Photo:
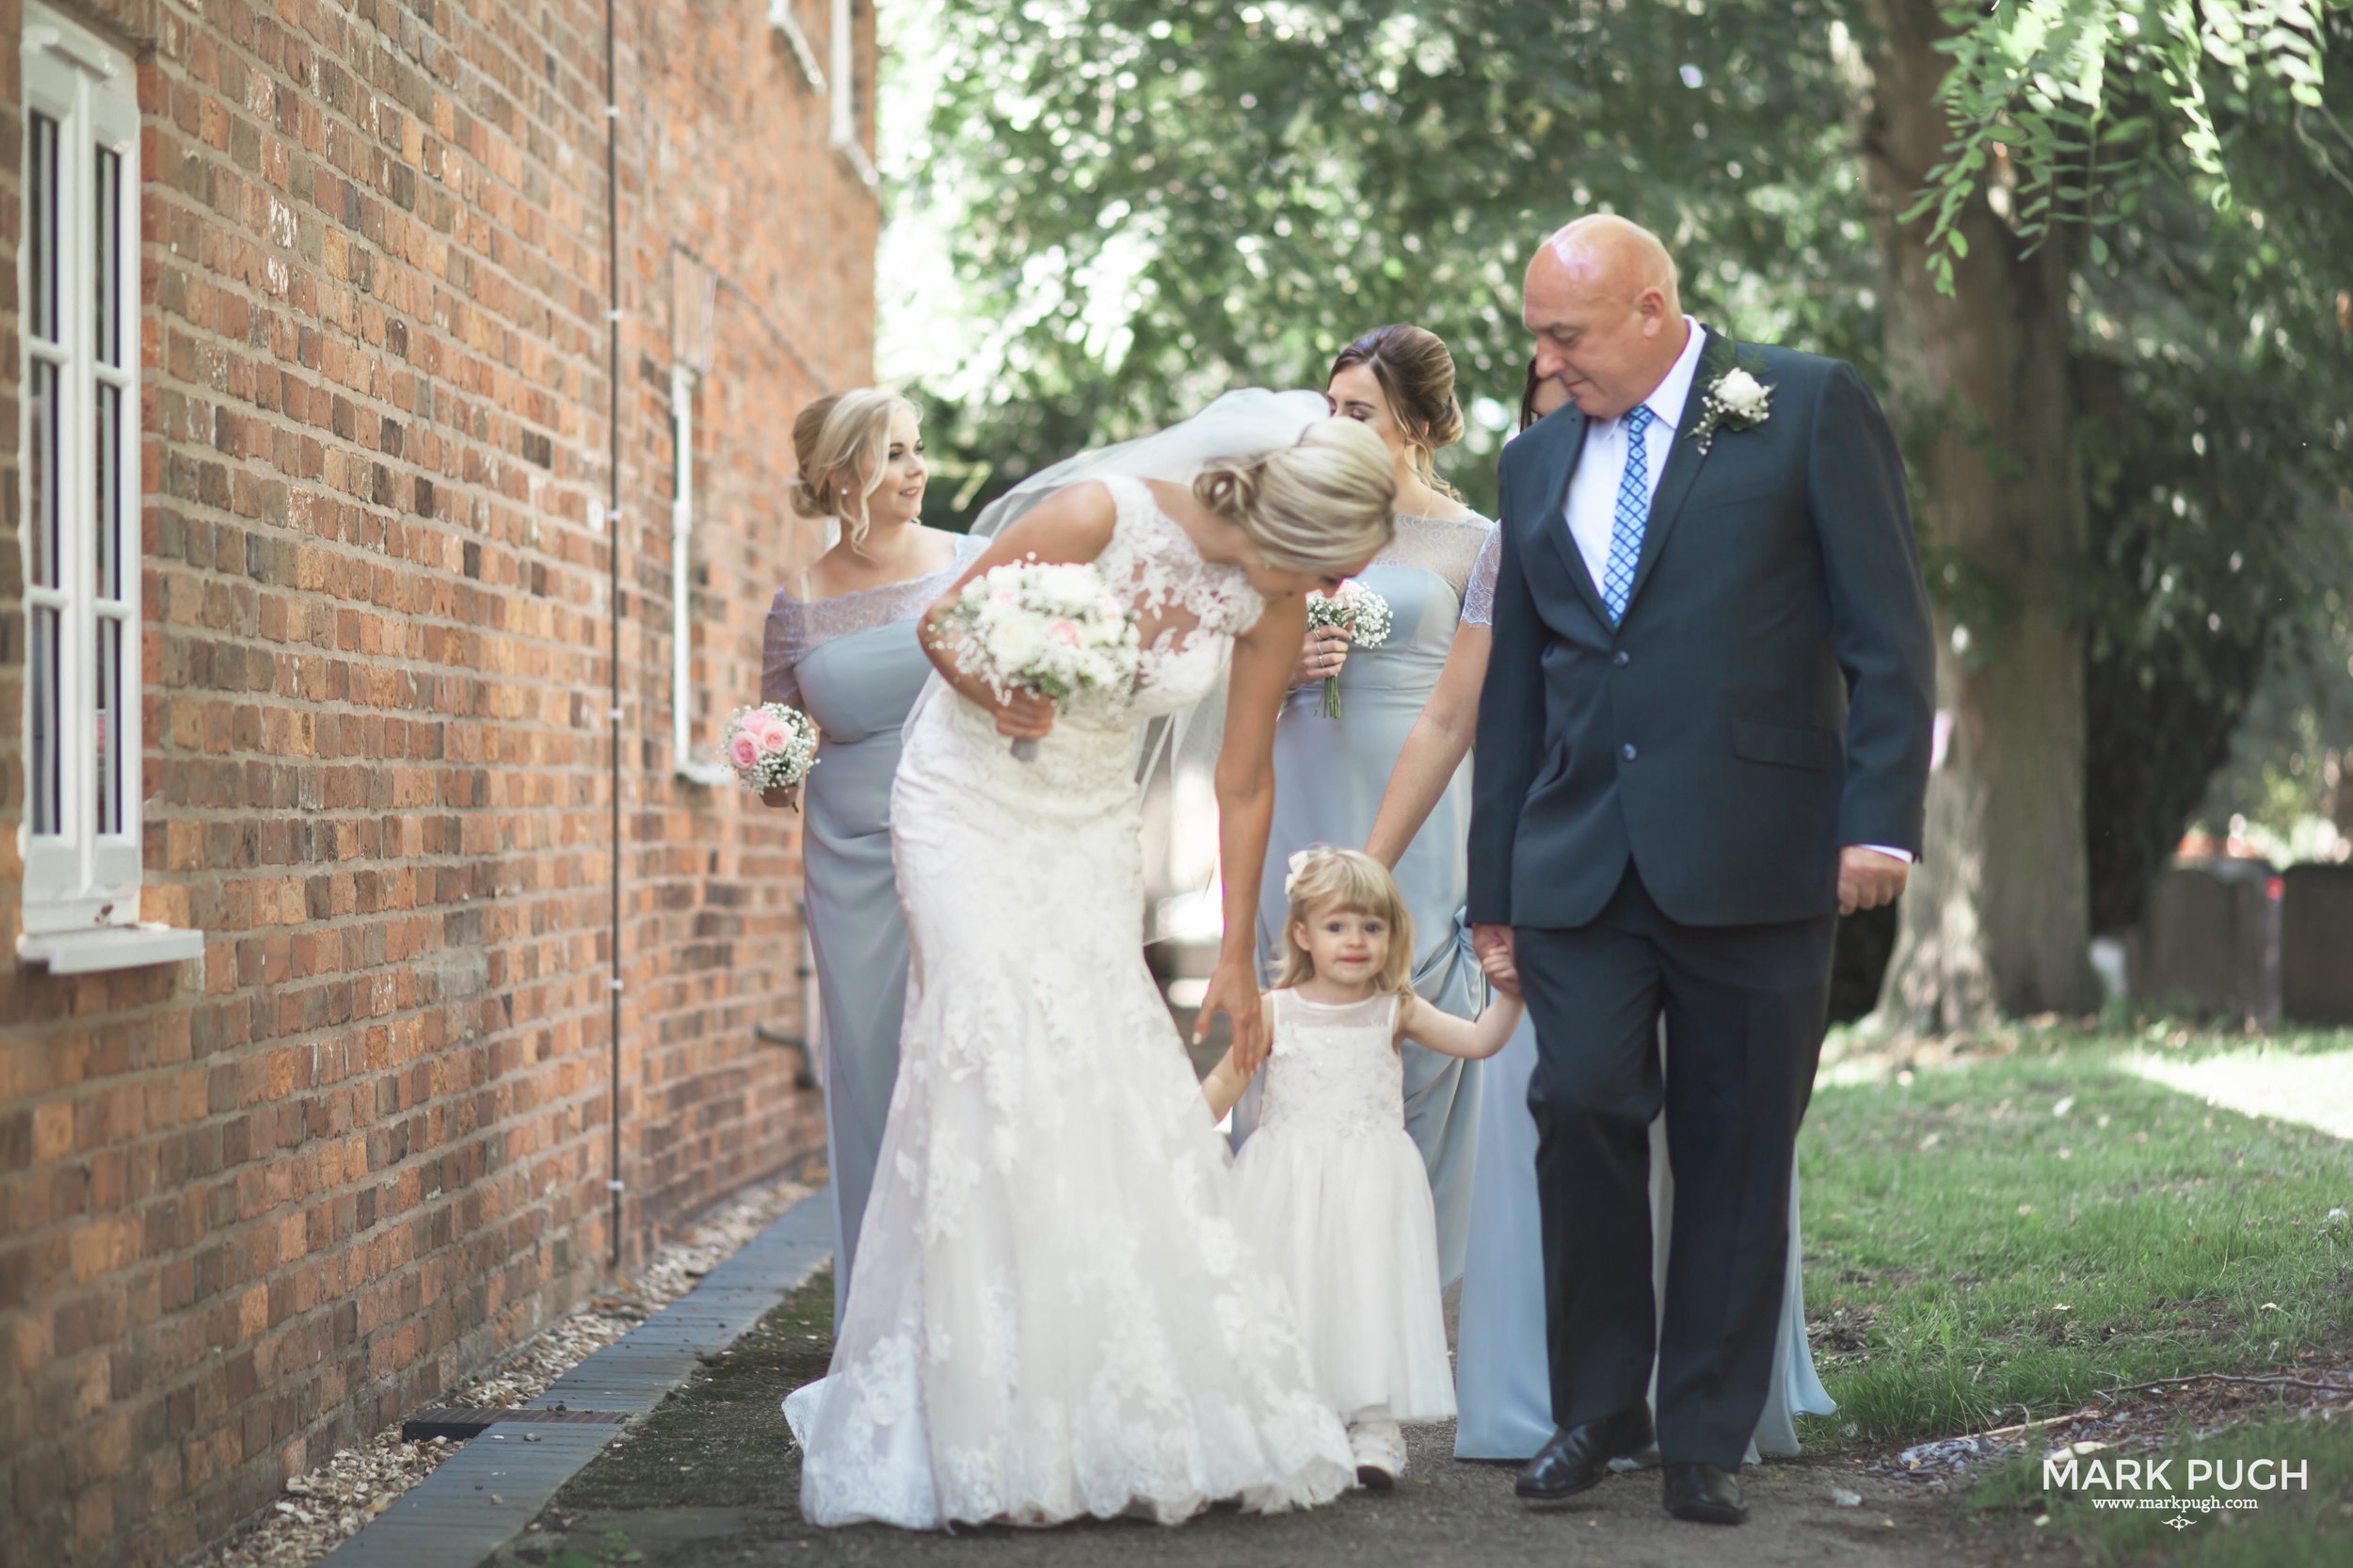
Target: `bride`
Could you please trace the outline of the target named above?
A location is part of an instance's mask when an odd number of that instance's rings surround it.
[[[914,1528],[988,1521],[1037,1524],[1132,1513],[1176,1523],[1222,1497],[1265,1512],[1330,1499],[1353,1477],[1339,1419],[1315,1399],[1287,1295],[1236,1228],[1224,1157],[1175,1027],[1145,968],[1138,755],[1143,726],[1203,702],[1231,666],[1217,785],[1227,933],[1201,1016],[1225,1013],[1244,1053],[1264,1053],[1252,947],[1254,905],[1272,814],[1272,731],[1305,631],[1304,595],[1360,569],[1392,536],[1393,467],[1379,440],[1309,392],[1241,392],[1171,431],[1048,469],[992,507],[982,527],[1000,530],[924,619],[925,641],[940,680],[910,715],[889,815],[911,959],[900,1071],[830,1375],[791,1395],[784,1409],[803,1450],[802,1512],[821,1526],[877,1521]],[[1136,614],[1144,651],[1133,692],[1055,709],[1033,695],[1000,696],[936,639],[945,607],[973,574],[1028,558],[1094,562]],[[1032,760],[1015,758],[1008,738],[1040,742]]]

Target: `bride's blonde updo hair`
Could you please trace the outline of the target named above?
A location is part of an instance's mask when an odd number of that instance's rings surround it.
[[[806,518],[837,520],[853,551],[860,549],[870,527],[867,501],[884,481],[889,448],[889,428],[894,415],[902,411],[920,421],[920,413],[906,398],[877,389],[860,389],[819,398],[803,408],[794,420],[792,437],[798,474],[792,492],[793,510]],[[865,474],[861,488],[856,476]]]
[[[1332,417],[1310,425],[1296,444],[1253,456],[1215,460],[1193,481],[1193,494],[1211,512],[1239,525],[1272,568],[1331,574],[1354,572],[1394,537],[1395,471],[1388,450],[1377,436],[1355,421]]]

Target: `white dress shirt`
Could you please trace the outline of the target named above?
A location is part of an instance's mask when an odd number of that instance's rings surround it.
[[[1617,500],[1628,456],[1630,426],[1625,416],[1612,420],[1588,420],[1583,449],[1563,505],[1567,525],[1597,590],[1601,586],[1613,536]],[[1647,501],[1655,497],[1705,342],[1701,326],[1688,315],[1683,318],[1689,338],[1675,363],[1643,403],[1655,416],[1645,433]]]
[[[1631,427],[1625,416],[1609,420],[1588,419],[1582,452],[1563,505],[1565,522],[1596,589],[1601,589],[1614,533],[1617,501],[1627,463]],[[1644,432],[1646,504],[1655,499],[1698,367],[1706,338],[1699,323],[1686,314],[1687,342],[1673,367],[1642,404],[1654,416]],[[1904,850],[1881,845],[1861,846],[1908,863],[1913,856]]]

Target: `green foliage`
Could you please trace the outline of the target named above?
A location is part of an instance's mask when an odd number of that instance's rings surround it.
[[[2324,592],[2312,633],[2293,644],[2265,674],[2249,699],[2232,743],[2232,759],[2215,776],[2196,817],[2217,835],[2244,818],[2246,833],[2265,853],[2281,860],[2322,853],[2325,822],[2340,835],[2353,835],[2353,593],[2351,573]]]
[[[2087,795],[2096,930],[2120,930],[2137,919],[2149,871],[2163,861],[2229,752],[2261,681],[2285,667],[2309,667],[2344,638],[2342,584],[2352,579],[2353,381],[2341,258],[2353,252],[2353,185],[2343,171],[2353,143],[2339,127],[2353,112],[2353,88],[2331,77],[2319,104],[2225,106],[2220,122],[2238,163],[2233,202],[2217,211],[2200,200],[2187,155],[2179,155],[2134,222],[2102,231],[2089,249],[2079,288],[2077,378],[2091,547],[2081,596],[2091,634],[2088,676],[2090,753]],[[2334,50],[2353,45],[2353,22],[2340,9],[2326,19]],[[2345,658],[2329,658],[2342,691]]]
[[[1956,137],[1906,219],[1931,218],[1929,266],[1946,293],[1953,287],[1953,263],[1968,253],[1960,216],[1979,191],[1998,190],[2019,240],[2039,247],[2057,223],[2110,225],[2133,218],[2153,182],[2170,175],[2175,155],[2185,159],[2217,207],[2230,204],[2233,170],[2217,120],[2262,106],[2272,113],[2322,106],[2321,13],[2341,0],[1999,0],[1944,6],[1944,19],[1954,34],[1938,46],[1954,60],[1937,93]]]
[[[1493,505],[1492,455],[1521,390],[1528,349],[1517,318],[1519,275],[1541,236],[1582,210],[1606,205],[1659,230],[1682,255],[1693,310],[1747,335],[1871,360],[1876,265],[1852,175],[1824,177],[1845,160],[1844,91],[1826,40],[1844,7],[1820,0],[1714,0],[1703,6],[1493,0],[1439,8],[1381,0],[1166,5],[1158,0],[999,0],[948,7],[911,25],[942,51],[945,68],[930,107],[931,152],[902,199],[952,233],[967,317],[993,324],[966,374],[924,377],[955,404],[948,443],[995,462],[999,484],[1091,441],[1133,434],[1239,383],[1319,385],[1335,351],[1369,328],[1406,319],[1438,331],[1454,348],[1473,432],[1446,471],[1478,506]]]
[[[1372,326],[1410,319],[1454,347],[1470,435],[1440,466],[1474,506],[1493,510],[1493,460],[1521,388],[1529,344],[1517,319],[1520,269],[1540,235],[1581,210],[1615,209],[1660,232],[1681,260],[1689,308],[1739,335],[1845,357],[1884,384],[1883,272],[1855,149],[1870,102],[1868,6],[1853,0],[1477,0],[1438,8],[1395,0],[941,0],[895,23],[938,70],[920,107],[929,140],[894,199],[946,235],[973,352],[924,369],[932,443],[959,482],[936,487],[936,520],[952,522],[1041,463],[1167,422],[1236,384],[1318,385],[1337,349]],[[1957,256],[1954,217],[1977,192],[1993,199],[2013,254],[2069,232],[2089,558],[2053,592],[2091,630],[2089,811],[2101,924],[2130,920],[2148,872],[2184,826],[2263,672],[2292,653],[2352,568],[2341,545],[2352,500],[2353,321],[2341,262],[2353,248],[2353,99],[2320,61],[2353,43],[2348,0],[2007,0],[1951,8],[1953,69],[1941,92],[1955,139],[1917,220],[1943,227],[1935,256]],[[2010,603],[1988,575],[1940,556],[1929,542],[1932,591],[1971,632],[1970,658],[1998,657]]]

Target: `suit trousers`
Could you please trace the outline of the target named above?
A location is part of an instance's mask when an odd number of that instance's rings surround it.
[[[1703,927],[1675,923],[1655,905],[1633,864],[1597,918],[1576,929],[1517,927],[1514,957],[1539,1041],[1528,1098],[1536,1125],[1552,1416],[1564,1429],[1640,1405],[1657,1358],[1657,1434],[1662,1460],[1738,1468],[1768,1396],[1786,1268],[1788,1192],[1797,1133],[1809,1099],[1826,1021],[1834,916],[1760,925]],[[1649,1126],[1663,1105],[1674,1192],[1663,1321],[1657,1308],[1648,1195]],[[1673,1044],[1662,1068],[1658,1028],[1662,1016]]]

